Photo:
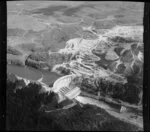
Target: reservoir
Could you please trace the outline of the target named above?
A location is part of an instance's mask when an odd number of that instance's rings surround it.
[[[58,78],[62,76],[63,75],[60,75],[54,72],[48,72],[44,71],[42,72],[43,74],[43,81],[42,82],[48,85],[52,84],[52,83],[58,79]]]
[[[52,83],[60,77],[62,77],[56,73],[47,71],[43,71],[29,67],[20,66],[14,65],[9,65],[8,63],[7,68],[7,72],[12,73],[23,78],[27,78],[26,79],[35,81],[42,77],[42,73],[43,74],[43,78],[42,82],[48,85],[52,84]]]

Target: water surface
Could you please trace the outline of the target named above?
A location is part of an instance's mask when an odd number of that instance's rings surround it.
[[[48,85],[52,84],[52,83],[60,77],[61,76],[53,72],[43,71],[38,70],[33,68],[21,66],[13,65],[7,65],[7,72],[12,73],[21,77],[31,80],[35,81],[42,77],[42,73],[43,75],[43,80],[42,82],[46,83]]]

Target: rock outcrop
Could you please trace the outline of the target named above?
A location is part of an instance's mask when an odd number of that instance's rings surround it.
[[[143,31],[142,27],[138,26],[133,27],[123,26],[121,27],[117,26],[108,30],[102,34],[99,34],[99,38],[94,40],[89,40],[78,38],[67,41],[65,48],[58,51],[61,53],[71,53],[74,55],[74,59],[68,62],[70,71],[75,74],[79,75],[83,79],[79,78],[78,82],[82,82],[80,84],[81,89],[92,94],[97,95],[99,90],[101,90],[101,94],[105,96],[105,95],[131,103],[136,104],[142,100],[138,97],[142,91],[142,87],[143,65],[143,40],[142,35]],[[92,84],[97,80],[102,81],[103,84]],[[80,81],[86,79],[88,82]]]
[[[118,26],[108,29],[101,33],[94,32],[92,28],[88,29],[90,33],[96,34],[97,38],[93,39],[81,38],[77,38],[71,39],[66,42],[66,47],[63,49],[61,49],[57,52],[35,52],[29,55],[27,59],[25,64],[29,66],[35,67],[39,69],[49,70],[57,72],[64,75],[71,74],[75,74],[79,76],[83,76],[83,80],[85,77],[91,82],[86,84],[82,88],[91,93],[96,95],[99,90],[97,88],[98,86],[103,88],[103,86],[99,85],[97,86],[92,84],[96,79],[104,81],[104,84],[109,85],[107,89],[107,86],[105,86],[103,92],[106,95],[110,95],[115,98],[121,99],[127,101],[131,99],[124,99],[121,97],[125,97],[125,94],[131,95],[131,93],[135,93],[135,96],[131,96],[135,98],[135,100],[129,102],[136,103],[141,99],[137,97],[141,91],[142,87],[143,65],[143,40],[142,36],[143,30],[142,26]],[[128,93],[128,87],[131,87],[133,91]],[[119,95],[119,89],[123,89],[126,91],[120,91],[121,93]],[[132,92],[138,88],[137,92]],[[139,88],[134,87],[134,85],[138,87],[139,85]],[[113,89],[108,88],[113,87]],[[118,91],[118,95],[116,91],[114,90]],[[105,90],[108,92],[104,92]]]

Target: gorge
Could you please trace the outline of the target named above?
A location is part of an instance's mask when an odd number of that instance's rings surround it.
[[[58,1],[36,2],[32,1],[28,2],[17,2],[8,2],[7,45],[7,86],[6,90],[7,98],[7,112],[6,121],[7,130],[61,130],[118,131],[139,131],[143,130],[143,69],[144,57],[143,28],[142,22],[143,12],[143,3],[133,2],[72,2]]]

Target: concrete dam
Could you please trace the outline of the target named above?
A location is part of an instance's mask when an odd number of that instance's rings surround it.
[[[80,96],[81,91],[79,87],[73,86],[70,85],[71,82],[73,78],[73,75],[68,75],[63,77],[62,77],[56,80],[53,85],[52,91],[58,94],[59,98],[58,103],[62,102],[63,101],[68,98],[68,99],[72,100],[75,99],[79,94]]]

